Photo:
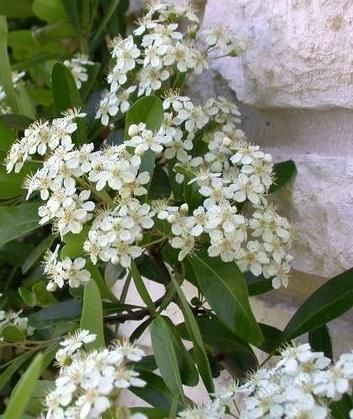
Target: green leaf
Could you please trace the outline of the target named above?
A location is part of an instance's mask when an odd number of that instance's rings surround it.
[[[92,279],[85,285],[84,292],[83,308],[81,317],[80,326],[82,329],[86,329],[95,334],[96,334],[96,340],[93,342],[85,345],[87,350],[94,349],[98,349],[104,347],[105,343],[104,341],[103,318],[103,311],[101,298],[97,283]]]
[[[353,307],[353,269],[349,269],[343,273],[329,280],[311,295],[299,308],[289,322],[283,332],[282,337],[282,342],[290,340],[307,332],[318,328],[340,316]]]
[[[19,382],[16,386],[12,394],[4,414],[4,419],[21,419],[27,405],[29,401],[38,379],[40,375],[43,357],[42,354],[38,354],[34,359],[29,367]]]
[[[1,0],[0,5],[0,15],[4,15],[8,18],[17,18],[21,19],[29,17],[33,15],[32,4],[33,0]]]
[[[262,333],[264,337],[264,340],[260,346],[258,346],[261,350],[269,354],[275,352],[281,345],[281,335],[282,331],[270,325],[259,323]]]
[[[80,0],[61,0],[64,6],[66,13],[67,14],[72,25],[75,29],[76,32],[79,36],[81,33],[81,25],[79,7]],[[89,0],[84,0],[87,1]]]
[[[333,402],[329,405],[330,409],[330,413],[332,414],[332,418],[337,419],[346,419],[350,417],[349,412],[352,410],[353,406],[353,402],[352,397],[347,394],[344,394],[341,400]]]
[[[36,298],[37,304],[42,307],[46,307],[50,305],[51,304],[58,302],[57,301],[53,294],[47,290],[45,285],[43,281],[38,281],[33,285],[32,289]]]
[[[86,261],[86,265],[85,268],[91,273],[92,277],[96,283],[100,292],[101,298],[105,300],[111,301],[115,303],[118,301],[116,297],[113,292],[109,289],[100,272],[99,268],[90,261]]]
[[[55,382],[47,380],[38,380],[32,393],[32,395],[26,408],[26,413],[38,417],[42,413],[43,409],[43,401],[48,393],[55,388]]]
[[[14,114],[6,114],[0,116],[0,122],[1,122],[6,126],[10,128],[14,128],[19,130],[23,130],[27,128],[30,124],[34,122],[34,120],[33,119],[28,117],[29,116]]]
[[[149,190],[148,197],[150,199],[155,199],[168,198],[171,193],[171,188],[168,175],[159,165],[156,164]]]
[[[19,113],[23,114],[23,115],[29,117],[27,118],[35,119],[36,115],[36,111],[32,100],[28,93],[26,88],[23,82],[19,82],[17,86],[18,98],[18,105]]]
[[[58,113],[60,113],[74,107],[78,108],[82,108],[82,100],[74,79],[69,69],[64,64],[56,63],[53,68],[52,75],[52,88],[55,106]],[[87,131],[85,122],[82,118],[77,119],[78,130],[72,135],[76,143],[81,144],[87,140]]]
[[[262,276],[258,277],[256,277],[249,272],[248,272],[244,274],[244,275],[246,279],[248,291],[249,296],[253,296],[263,294],[273,290],[273,288],[271,280],[267,279]]]
[[[162,317],[158,316],[153,321],[151,325],[151,337],[154,356],[161,375],[168,387],[174,395],[179,395],[183,400],[183,391],[181,378],[178,363],[177,357],[172,335],[166,321]]]
[[[132,277],[133,277],[136,288],[138,290],[139,294],[144,302],[151,313],[155,313],[156,309],[152,299],[151,298],[142,278],[134,261],[132,261],[131,264],[130,270]]]
[[[257,359],[250,345],[240,339],[225,327],[216,317],[197,317],[197,324],[206,346],[212,355],[228,361],[232,364],[236,363],[236,368],[231,364],[232,369],[237,376],[243,375],[251,370],[256,370],[258,366]],[[182,324],[177,326],[183,338],[190,339],[187,335],[187,326]]]
[[[92,47],[94,48],[97,44],[101,36],[101,35],[106,28],[108,24],[120,2],[120,0],[111,0],[110,3],[109,8],[104,14],[103,18],[100,23],[95,33],[94,37],[92,41]]]
[[[22,273],[24,274],[28,272],[33,266],[42,256],[45,252],[45,251],[49,249],[53,243],[56,237],[56,235],[54,234],[50,234],[42,240],[33,250],[27,257],[22,266]]]
[[[197,279],[200,289],[215,312],[217,316],[231,331],[244,340],[255,345],[262,344],[263,336],[250,307],[246,283],[244,278],[235,263],[226,263],[217,258],[210,258],[204,250],[192,257],[188,257],[187,262],[189,268]]]
[[[6,18],[4,16],[0,16],[0,82],[6,95],[6,99],[9,105],[15,113],[18,111],[18,101],[15,89],[12,80],[12,74],[8,54],[8,49],[7,40],[8,30]]]
[[[35,295],[32,291],[27,288],[23,287],[19,287],[18,292],[23,301],[27,306],[32,307],[33,307],[37,305],[37,300]]]
[[[6,368],[0,375],[0,390],[2,390],[16,372],[29,358],[33,356],[33,352],[29,351],[27,351],[11,361],[10,363]]]
[[[326,325],[320,327],[309,332],[308,336],[309,340],[312,350],[317,351],[323,352],[328,358],[333,358],[333,353],[332,344],[328,328]]]
[[[19,237],[23,236],[27,233],[41,227],[38,223],[40,218],[37,213],[38,207],[38,203],[27,203],[14,207],[4,206],[0,206],[0,248],[6,243]]]
[[[55,105],[58,113],[65,111],[70,108],[75,107],[82,107],[82,101],[74,79],[69,69],[65,65],[60,63],[56,63],[53,68],[52,75],[52,86]]]
[[[172,275],[172,280],[180,301],[181,307],[184,317],[186,329],[190,338],[193,342],[195,358],[199,369],[200,374],[205,385],[209,393],[214,393],[214,387],[211,370],[203,340],[198,324],[188,303],[183,292],[176,279]]]
[[[59,20],[67,20],[67,15],[64,7],[61,0],[34,0],[32,8],[35,15],[39,17],[39,18],[48,22],[53,22]]]
[[[11,325],[7,325],[9,326],[5,326],[2,330],[2,336],[6,342],[12,342],[10,343],[18,342],[22,342],[25,340],[26,336],[25,332],[17,327],[18,326]]]
[[[17,197],[23,195],[25,191],[23,187],[24,182],[27,175],[38,168],[36,163],[27,162],[22,169],[20,173],[16,173],[12,172],[10,176],[6,171],[5,167],[0,166],[0,199],[7,199]]]
[[[30,325],[38,329],[48,327],[52,325],[56,324],[60,322],[66,322],[73,321],[79,319],[81,314],[82,308],[82,302],[73,299],[53,304],[46,308],[42,309],[35,313],[30,316],[29,321]]]
[[[199,380],[199,375],[197,370],[195,364],[194,360],[190,353],[186,349],[174,325],[168,317],[163,317],[169,327],[170,332],[172,337],[177,358],[182,383],[187,386],[196,386]]]
[[[130,387],[131,391],[140,398],[154,407],[162,409],[165,413],[165,417],[167,416],[170,409],[172,405],[172,401],[174,396],[172,392],[168,388],[161,377],[149,371],[142,371],[138,369],[138,364],[134,367],[140,372],[140,378],[147,382],[147,384],[144,388],[138,387]],[[183,407],[180,403],[179,408]]]
[[[83,247],[84,243],[87,238],[90,227],[89,225],[85,225],[82,230],[79,234],[68,233],[62,238],[65,244],[60,253],[61,259],[68,257],[72,259],[76,258],[82,255],[83,251]]]
[[[269,193],[272,193],[278,190],[288,183],[294,176],[296,173],[296,166],[293,160],[288,160],[275,164],[274,167],[274,174],[275,180],[271,187],[270,188]]]
[[[128,129],[130,125],[135,124],[144,123],[146,124],[146,128],[155,131],[159,130],[163,120],[164,114],[162,102],[158,97],[154,96],[146,96],[137,100],[131,107],[128,112],[126,116],[125,123],[125,137],[128,138]]]

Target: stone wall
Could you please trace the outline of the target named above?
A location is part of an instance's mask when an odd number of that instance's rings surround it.
[[[296,224],[296,235],[293,250],[294,259],[292,280],[289,289],[270,294],[255,303],[255,309],[262,320],[282,327],[301,301],[327,279],[353,266],[353,64],[353,0],[212,0],[208,0],[205,10],[203,27],[221,26],[247,38],[247,50],[240,59],[227,58],[213,63],[208,92],[230,90],[243,105],[244,129],[252,140],[268,149],[277,160],[292,158],[297,163],[298,173],[291,188],[287,188],[276,197],[281,209]],[[331,325],[331,332],[338,341],[336,352],[352,349],[353,344],[350,329],[351,315]]]
[[[220,94],[238,101],[243,114],[243,128],[252,140],[272,153],[275,160],[294,159],[297,165],[298,173],[292,185],[279,193],[276,198],[281,209],[297,227],[293,253],[294,258],[292,280],[288,289],[277,291],[253,302],[255,310],[261,321],[280,327],[284,326],[299,304],[326,280],[353,266],[353,0],[207,0],[193,0],[203,16],[203,28],[220,26],[246,39],[247,51],[239,58],[226,58],[213,62],[210,71],[199,78],[190,90],[191,95],[202,99]],[[353,348],[353,342],[350,327],[352,318],[349,314],[331,325],[331,331],[338,343],[336,353]],[[136,7],[142,2],[137,1],[132,4]]]

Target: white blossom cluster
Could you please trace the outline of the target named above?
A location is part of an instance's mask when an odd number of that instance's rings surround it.
[[[281,351],[280,359],[273,368],[262,368],[252,374],[244,384],[235,384],[228,388],[219,390],[212,401],[205,406],[187,410],[180,412],[178,418],[189,419],[201,418],[206,419],[222,419],[235,416],[241,419],[296,419],[300,418],[315,419],[331,418],[330,403],[339,400],[346,394],[351,395],[353,386],[353,352],[341,355],[338,361],[334,363],[321,352],[312,351],[309,344],[302,344],[298,346],[289,346]],[[353,418],[353,409],[349,415]],[[226,413],[235,412],[232,416]]]
[[[94,62],[90,61],[87,56],[82,55],[78,55],[69,60],[65,60],[63,64],[70,69],[76,84],[77,88],[80,89],[83,83],[88,80],[88,67],[94,65]]]
[[[223,98],[210,99],[204,104],[196,104],[188,97],[182,96],[174,89],[165,90],[163,104],[164,115],[160,129],[156,131],[150,129],[143,123],[128,126],[128,136],[118,145],[109,145],[97,150],[92,142],[75,147],[74,137],[78,127],[76,119],[86,117],[79,110],[72,110],[51,121],[37,121],[27,128],[22,139],[14,144],[9,151],[6,162],[7,172],[19,172],[27,160],[41,161],[41,167],[26,182],[27,198],[37,192],[44,203],[39,208],[40,224],[52,223],[62,239],[68,233],[79,234],[84,230],[88,232],[83,248],[93,263],[110,261],[128,268],[132,260],[142,255],[144,248],[141,244],[145,232],[161,235],[156,225],[156,219],[165,220],[170,224],[171,233],[165,236],[173,248],[180,250],[178,256],[180,261],[197,249],[199,243],[207,244],[209,257],[219,257],[225,262],[236,262],[243,272],[250,271],[253,275],[271,278],[274,288],[287,285],[290,266],[291,227],[286,219],[280,216],[265,197],[274,181],[272,157],[247,141],[244,132],[239,128],[240,114],[236,106]],[[178,30],[178,18],[197,25],[197,19],[191,9],[158,4],[153,6],[140,23],[133,36],[115,41],[112,50],[115,66],[108,78],[111,97],[142,89],[135,83],[136,79],[142,80],[140,74],[150,67],[157,71],[168,71],[174,75],[197,70],[194,64],[180,67],[183,60],[178,56],[172,59],[168,56],[180,48],[188,49],[188,62],[192,62],[197,51],[191,41]],[[173,192],[165,202],[146,202],[150,175],[142,163],[148,153],[162,169],[175,175],[175,180],[185,188],[195,188],[194,195],[198,196],[198,205],[192,206]],[[89,276],[84,267],[84,259],[60,261],[56,255],[50,255],[45,270],[50,279],[49,289],[61,288],[65,282],[74,287],[88,282]],[[215,42],[222,48],[235,48],[228,36],[208,33],[208,50],[212,50]],[[125,98],[112,112],[126,112],[130,102]],[[109,124],[109,98],[106,112],[100,107],[100,118]]]
[[[4,310],[0,310],[0,335],[1,337],[3,329],[9,326],[14,326],[29,336],[33,334],[34,328],[28,325],[28,318],[24,316],[21,316],[22,310],[16,312],[9,310],[8,311]]]
[[[172,92],[163,102],[165,110],[163,128],[166,134],[164,157],[167,161],[174,158],[177,183],[197,184],[198,192],[203,198],[203,203],[190,213],[187,203],[180,206],[168,206],[159,212],[158,218],[167,220],[172,226],[173,237],[170,241],[173,248],[180,249],[179,260],[181,260],[197,246],[197,242],[203,233],[209,236],[208,254],[212,257],[219,257],[225,262],[235,261],[243,272],[249,271],[256,276],[262,275],[266,278],[272,278],[274,288],[287,285],[292,257],[288,254],[291,243],[291,227],[287,220],[279,215],[273,206],[269,204],[265,196],[273,182],[273,165],[271,155],[260,151],[258,146],[252,145],[246,141],[245,134],[239,129],[240,113],[235,105],[222,98],[208,100],[204,106],[193,104],[190,98],[176,95]],[[254,209],[247,218],[239,213],[239,207],[246,201],[250,202]],[[193,152],[196,145],[201,143],[206,149],[204,154]],[[185,172],[191,180],[185,179]]]
[[[119,111],[123,114],[128,110],[134,98],[144,95],[151,95],[158,91],[165,90],[176,86],[180,80],[185,80],[191,72],[199,74],[208,67],[207,57],[214,55],[215,51],[227,55],[238,55],[244,48],[243,43],[229,32],[227,34],[219,28],[212,30],[205,31],[204,38],[206,45],[203,49],[199,39],[195,39],[199,26],[199,19],[190,5],[182,7],[166,3],[159,3],[155,2],[139,22],[137,27],[130,36],[125,39],[117,38],[112,41],[111,52],[114,63],[107,77],[109,88],[102,96],[96,116],[103,125],[108,125],[110,118],[116,116]],[[181,30],[186,27],[186,33]]]
[[[73,260],[66,256],[63,260],[58,260],[58,255],[59,247],[58,245],[54,252],[48,251],[46,252],[45,259],[44,272],[50,280],[47,286],[47,290],[53,291],[64,286],[65,282],[67,282],[71,288],[76,288],[87,283],[91,279],[91,275],[88,270],[84,269],[86,262],[84,258],[80,257]]]
[[[84,249],[90,257],[93,263],[97,263],[98,258],[104,262],[111,261],[126,267],[130,266],[131,257],[135,258],[141,255],[143,249],[135,244],[143,239],[143,230],[152,228],[154,224],[153,218],[154,213],[147,203],[141,203],[137,198],[147,193],[145,186],[150,180],[149,172],[139,172],[141,156],[129,152],[126,145],[112,146],[96,151],[92,143],[83,145],[79,148],[75,147],[71,136],[77,128],[76,118],[80,118],[84,115],[75,111],[71,111],[50,122],[36,122],[26,129],[23,138],[12,146],[7,156],[7,171],[19,172],[26,161],[37,155],[44,158],[42,165],[33,176],[26,180],[27,198],[31,196],[34,192],[38,192],[44,203],[38,210],[41,224],[52,222],[62,238],[69,233],[78,234],[82,232],[84,225],[91,223]],[[85,268],[85,258],[59,260],[59,247],[53,252],[48,252],[44,270],[50,280],[47,288],[52,291],[66,283],[71,287],[83,286],[90,278],[90,273]],[[114,192],[115,201],[111,198],[106,189]],[[130,141],[137,141],[137,136],[133,136]],[[90,199],[91,195],[95,195],[95,201]]]
[[[11,109],[6,102],[6,94],[1,84],[0,87],[0,114],[2,114],[11,113]],[[16,88],[19,81],[20,80],[25,76],[25,72],[13,72],[12,75],[12,82],[14,87]]]
[[[55,388],[46,395],[45,403],[46,419],[99,419],[105,413],[119,416],[119,396],[122,390],[126,390],[130,387],[142,387],[146,384],[134,370],[132,364],[141,360],[144,354],[140,348],[132,346],[127,342],[117,342],[112,347],[86,352],[83,348],[84,344],[90,344],[97,337],[86,330],[80,330],[60,343],[61,347],[55,356],[60,369],[59,374],[55,381]],[[143,414],[131,414],[131,416],[124,416],[133,419],[147,419]]]

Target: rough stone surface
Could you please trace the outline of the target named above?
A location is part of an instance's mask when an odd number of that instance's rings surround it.
[[[219,26],[233,31],[247,39],[248,49],[240,60],[225,59],[213,65],[229,82],[230,87],[235,90],[241,101],[262,108],[272,107],[321,108],[342,107],[353,108],[353,69],[352,65],[353,55],[352,43],[353,37],[353,0],[208,0],[204,21],[204,27]]]

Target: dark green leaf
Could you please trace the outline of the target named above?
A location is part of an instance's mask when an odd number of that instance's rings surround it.
[[[324,325],[316,329],[309,331],[308,337],[311,348],[315,351],[319,351],[324,353],[326,357],[333,358],[333,353],[332,344],[328,328],[326,325]]]
[[[34,389],[37,381],[40,375],[43,357],[42,354],[38,354],[34,359],[29,367],[19,382],[16,386],[12,394],[4,414],[4,419],[21,419],[27,405]]]
[[[0,206],[0,248],[6,243],[18,237],[24,236],[27,233],[41,227],[38,223],[40,219],[37,212],[38,210],[38,203],[27,203],[14,207]]]
[[[33,356],[33,352],[29,351],[27,351],[11,361],[11,362],[6,368],[0,375],[0,390],[2,390],[16,372],[29,358]]]
[[[52,87],[55,106],[58,113],[62,112],[74,107],[78,108],[82,108],[82,100],[74,79],[69,69],[64,64],[56,63],[53,68],[52,75]],[[85,122],[82,118],[77,119],[78,130],[72,135],[76,143],[81,144],[87,140],[86,135],[86,127]]]
[[[293,178],[296,173],[296,166],[293,160],[288,160],[275,164],[274,167],[274,174],[275,178],[274,182],[269,191],[269,193],[272,193],[283,187],[286,184]]]
[[[96,349],[104,347],[103,313],[102,303],[100,293],[97,284],[92,278],[85,286],[84,291],[84,297],[83,308],[81,317],[80,326],[82,329],[86,329],[95,334],[96,334],[96,340],[93,342],[85,345],[87,349]]]
[[[138,369],[138,365],[134,368],[139,371],[141,378],[147,382],[146,386],[142,388],[140,387],[130,387],[130,390],[136,395],[154,407],[159,408],[165,411],[165,416],[167,416],[172,404],[172,402],[174,395],[168,388],[161,377],[151,372],[147,371],[142,371]],[[178,407],[182,408],[182,404]]]
[[[82,309],[82,302],[73,299],[51,305],[49,307],[45,308],[30,316],[30,324],[36,328],[40,328],[47,327],[51,325],[66,321],[73,321],[79,319]]]
[[[148,195],[149,199],[158,199],[165,198],[169,197],[171,193],[171,189],[168,174],[158,165],[156,165],[153,175],[150,188],[149,189],[149,193]]]
[[[329,280],[310,296],[299,308],[287,325],[283,332],[282,339],[284,341],[290,340],[307,332],[318,328],[340,316],[350,309],[353,305],[353,269],[351,269]]]
[[[33,124],[33,119],[23,115],[13,114],[6,114],[0,116],[0,121],[6,126],[10,128],[14,128],[19,130],[23,130],[28,127],[32,122]]]
[[[267,279],[262,276],[258,277],[256,277],[249,272],[248,272],[244,274],[244,275],[246,279],[248,291],[249,296],[253,296],[263,294],[272,290],[273,289],[271,280]]]
[[[183,391],[181,378],[177,358],[176,351],[174,346],[173,337],[167,323],[162,317],[158,316],[153,321],[151,325],[151,337],[153,350],[156,362],[160,372],[166,384],[173,394],[173,395],[177,395],[183,398]]]
[[[136,288],[138,290],[139,294],[151,313],[155,313],[156,309],[147,289],[142,278],[134,261],[132,261],[130,270],[131,274],[132,278],[133,277]]]
[[[264,341],[262,343],[259,347],[262,351],[269,353],[272,353],[281,346],[281,337],[282,331],[270,325],[259,323],[262,333],[264,337]]]
[[[239,376],[251,370],[255,370],[258,366],[257,359],[250,345],[240,339],[230,331],[215,317],[208,318],[204,317],[197,317],[197,323],[206,346],[213,356],[217,356],[221,360],[225,360],[229,363],[233,373]],[[183,338],[188,338],[186,334],[186,325],[179,325],[178,328]]]
[[[257,323],[250,307],[246,284],[244,277],[237,267],[235,263],[226,263],[217,258],[211,258],[203,250],[191,258],[187,258],[188,267],[193,271],[202,292],[220,320],[234,333],[244,340],[255,345],[260,345],[263,339],[261,331]]]
[[[185,321],[185,324],[188,335],[193,342],[194,348],[195,359],[197,363],[199,370],[200,374],[207,389],[210,393],[214,393],[214,386],[212,378],[211,370],[208,359],[203,340],[198,324],[186,299],[183,292],[176,279],[172,276],[172,280],[180,301],[181,309],[183,313]]]
[[[42,240],[33,250],[27,257],[22,266],[22,272],[23,274],[27,273],[40,258],[41,258],[45,251],[49,249],[53,243],[56,237],[54,234],[50,234]]]
[[[168,325],[172,337],[177,358],[178,362],[181,379],[183,384],[187,386],[196,386],[199,380],[199,375],[197,370],[192,356],[186,349],[179,335],[176,330],[174,325],[169,318],[165,317],[164,318]]]
[[[349,412],[352,410],[353,406],[353,402],[352,397],[346,394],[344,394],[341,400],[333,402],[329,406],[331,410],[332,418],[337,419],[346,419],[350,417]]]
[[[156,131],[159,129],[163,120],[164,114],[162,102],[158,97],[154,96],[147,96],[137,100],[131,107],[126,116],[125,125],[125,137],[128,138],[128,129],[130,125],[134,124],[145,123],[147,128],[148,129]]]
[[[81,28],[80,13],[79,6],[80,0],[61,0],[64,6],[67,15],[72,25],[75,29],[76,32],[80,37],[81,33]]]

